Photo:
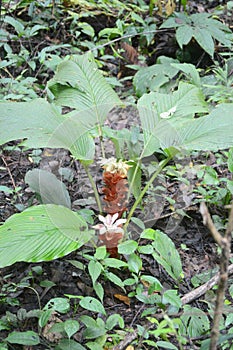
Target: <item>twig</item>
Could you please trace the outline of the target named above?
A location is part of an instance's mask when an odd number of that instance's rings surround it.
[[[118,345],[114,346],[112,350],[122,350],[126,348],[126,346],[130,344],[133,340],[137,338],[137,334],[138,335],[136,331],[131,332],[133,333],[128,333],[125,337]]]
[[[219,271],[215,276],[214,276],[208,281],[202,285],[195,289],[184,295],[181,299],[183,305],[187,304],[195,300],[212,288],[215,284],[216,285],[219,279],[220,275]],[[228,275],[231,275],[233,272],[233,264],[231,264],[228,268]]]
[[[1,155],[1,158],[5,166],[10,178],[15,192],[18,198],[20,203],[22,204],[22,201],[18,193],[17,192],[17,188],[13,177],[10,169],[3,155]]]
[[[224,236],[219,233],[214,225],[205,203],[201,203],[200,210],[203,217],[203,221],[209,229],[213,237],[221,249],[222,250],[220,260],[220,267],[218,287],[216,301],[215,309],[212,328],[211,333],[210,345],[209,350],[217,350],[218,341],[220,332],[219,329],[220,321],[222,316],[226,287],[227,289],[228,273],[228,269],[231,247],[231,234],[233,230],[233,203],[231,209],[229,216],[228,225],[226,230]]]
[[[203,224],[207,226],[209,229],[213,237],[217,244],[221,247],[222,243],[223,236],[218,232],[212,220],[207,207],[205,203],[203,202],[201,202],[200,207],[200,212],[202,216],[203,220]]]

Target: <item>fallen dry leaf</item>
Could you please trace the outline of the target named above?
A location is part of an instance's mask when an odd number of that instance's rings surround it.
[[[130,298],[127,296],[126,296],[119,294],[114,294],[114,297],[119,300],[123,302],[127,305],[130,306]]]

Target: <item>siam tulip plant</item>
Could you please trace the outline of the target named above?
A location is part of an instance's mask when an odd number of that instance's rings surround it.
[[[110,138],[103,127],[109,113],[115,106],[122,106],[122,102],[98,69],[93,56],[89,53],[84,55],[74,56],[60,64],[54,76],[47,84],[48,98],[39,98],[28,102],[0,101],[0,145],[15,140],[23,140],[21,144],[27,148],[62,148],[68,150],[74,159],[79,161],[86,171],[94,192],[99,214],[106,213],[107,217],[99,216],[101,222],[95,226],[99,231],[99,241],[106,246],[111,256],[113,247],[116,255],[118,242],[122,239],[136,209],[140,207],[143,197],[153,185],[153,182],[173,158],[182,152],[225,149],[233,146],[233,107],[231,103],[218,105],[210,111],[199,86],[181,81],[176,90],[167,93],[155,92],[146,93],[136,102],[140,120],[140,128],[138,140],[139,149],[131,163],[133,168],[121,160],[110,159],[103,164],[104,199],[103,212],[101,203],[90,168],[96,158],[105,156],[103,139]],[[66,255],[80,248],[94,237],[95,232],[93,228],[93,212],[81,209],[76,211],[72,210],[71,201],[63,183],[52,174],[48,178],[48,173],[39,169],[34,169],[27,178],[29,185],[46,200],[40,205],[34,206],[12,216],[0,226],[0,268],[11,265],[18,261],[36,262],[52,260]],[[143,189],[141,182],[141,165],[145,159],[159,153],[161,160],[156,162]],[[111,130],[115,144],[121,145],[126,142],[135,144],[129,131],[121,135],[115,130]],[[135,200],[127,214],[129,191],[133,194]],[[102,154],[97,156],[95,144],[98,138]],[[129,181],[128,189],[127,173]]]

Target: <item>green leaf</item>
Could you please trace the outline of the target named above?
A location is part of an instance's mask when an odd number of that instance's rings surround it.
[[[24,25],[19,21],[10,16],[4,16],[4,23],[8,23],[8,24],[12,25],[18,34],[22,34],[24,31]]]
[[[85,329],[83,334],[84,338],[91,339],[97,338],[105,334],[106,333],[105,324],[102,319],[98,318],[95,320],[92,318],[88,316],[85,315],[80,317],[80,320],[84,323],[87,328],[88,329]]]
[[[119,328],[124,328],[124,319],[118,314],[114,314],[110,315],[106,321],[106,329],[108,330],[112,330],[117,324],[121,327]]]
[[[178,350],[178,348],[174,345],[171,343],[167,341],[158,341],[157,343],[156,341],[156,346],[159,346],[159,348],[165,349]]]
[[[103,270],[103,268],[101,264],[97,261],[91,260],[88,265],[88,270],[92,280],[92,281],[93,286],[100,275]]]
[[[207,106],[204,100],[201,90],[195,86],[191,84],[180,82],[178,90],[171,94],[164,94],[151,92],[151,93],[143,95],[138,102],[138,107],[144,135],[144,149],[142,155],[143,157],[148,156],[162,148],[163,149],[178,145],[181,146],[183,139],[182,134],[180,137],[180,130],[185,124],[190,125],[189,121],[194,119],[195,113],[200,113],[207,112]],[[190,101],[187,105],[186,101]]]
[[[212,57],[213,57],[215,48],[214,47],[214,42],[210,32],[209,33],[208,29],[203,28],[199,28],[195,27],[194,33],[194,37],[198,43],[203,49],[205,51]]]
[[[153,276],[147,275],[142,275],[141,278],[141,280],[148,283],[153,286],[154,291],[160,291],[164,288],[163,287],[159,280]]]
[[[62,257],[79,248],[88,241],[94,233],[94,230],[89,230],[86,222],[81,216],[67,208],[51,204],[32,207],[19,214],[12,215],[0,228],[0,267],[8,266],[18,261],[36,262],[52,260],[57,258]]]
[[[228,168],[230,172],[233,172],[233,148],[231,148],[228,153]]]
[[[190,305],[185,305],[184,308],[184,313],[181,315],[180,320],[181,320],[180,329],[181,334],[185,336],[185,335],[189,334],[189,336],[193,338],[198,337],[204,334],[209,330],[210,324],[209,320],[205,312],[198,308],[189,306]]]
[[[79,325],[78,321],[74,320],[66,320],[64,323],[64,329],[69,339],[79,330]]]
[[[105,258],[103,262],[106,267],[110,267],[120,269],[122,267],[126,267],[127,265],[127,263],[118,259],[112,258]]]
[[[133,253],[134,253],[134,252],[137,248],[138,247],[138,243],[136,241],[132,240],[128,240],[124,242],[119,244],[118,247],[118,253],[120,254],[124,254],[129,255]]]
[[[14,190],[6,186],[2,185],[0,187],[0,191],[2,191],[6,193],[10,194],[14,192]]]
[[[197,87],[201,87],[201,83],[200,76],[197,69],[196,68],[193,64],[183,63],[172,63],[172,67],[173,66],[183,72],[187,75],[188,79],[190,79],[190,83],[197,86]]]
[[[62,339],[59,343],[55,348],[55,350],[87,350],[82,345],[71,339]]]
[[[141,238],[154,237],[152,238],[148,238],[154,240],[152,244],[154,249],[154,253],[152,254],[155,260],[164,267],[168,274],[175,280],[179,280],[182,274],[182,266],[180,257],[178,252],[176,249],[174,244],[170,238],[165,234],[159,230],[146,229],[142,234]]]
[[[40,340],[38,334],[32,331],[21,332],[17,332],[15,331],[11,333],[10,333],[6,339],[9,343],[14,344],[29,345],[27,346],[33,345],[31,346],[40,344]]]
[[[128,266],[130,271],[136,273],[137,275],[142,268],[142,262],[141,258],[137,255],[133,253],[133,254],[130,255],[128,261]]]
[[[60,313],[66,313],[68,312],[70,308],[70,304],[68,299],[59,297],[55,298],[50,299],[44,307],[44,310],[52,310],[56,311]]]
[[[97,246],[96,251],[94,255],[95,259],[100,260],[104,259],[105,258],[107,253],[106,252],[106,246],[101,246],[99,247],[98,248]]]
[[[78,141],[73,144],[70,148],[70,150],[74,158],[78,159],[86,164],[87,164],[91,163],[94,158],[95,150],[95,143],[93,137],[87,132],[80,136],[79,135]]]
[[[144,67],[139,70],[135,75],[133,80],[133,84],[136,91],[137,96],[141,96],[148,91],[156,91],[160,87],[167,83],[177,74],[178,70],[174,67],[172,67],[171,63],[178,63],[179,61],[165,56],[161,56],[157,61],[157,63],[149,67]]]
[[[49,142],[54,132],[65,120],[54,106],[42,99],[38,99],[28,102],[0,102],[1,115],[0,118],[0,127],[1,131],[0,138],[0,145],[13,140],[26,138],[28,140],[24,142],[28,147],[37,148],[48,146]],[[62,143],[58,144],[56,146],[60,148]]]
[[[99,298],[101,301],[102,302],[103,302],[104,292],[104,290],[100,282],[96,282],[93,286],[94,290],[96,294]]]
[[[193,36],[193,29],[192,27],[188,25],[183,25],[185,26],[178,27],[178,29],[176,31],[176,38],[179,45],[182,50],[183,46],[183,45],[187,45],[191,40]]]
[[[179,296],[178,294],[177,296],[177,290],[167,290],[163,293],[162,298],[162,303],[167,304],[169,304],[179,309],[182,305],[182,302]]]
[[[124,284],[120,278],[116,275],[111,272],[106,272],[106,277],[112,282],[123,289],[124,291]]]
[[[191,150],[211,150],[215,151],[221,149],[225,149],[233,146],[233,125],[232,121],[233,117],[233,104],[219,104],[209,115],[194,119],[192,116],[195,110],[204,111],[205,107],[200,104],[195,105],[198,100],[194,94],[193,98],[187,94],[190,98],[190,105],[187,106],[183,100],[183,107],[180,106],[180,111],[177,111],[179,101],[176,105],[176,110],[173,114],[166,111],[168,118],[161,120],[160,115],[162,101],[156,93],[151,93],[142,97],[139,101],[139,107],[140,117],[142,121],[145,144],[142,156],[149,155],[159,150],[160,148],[165,149],[172,146],[178,149]],[[169,102],[169,96],[164,99]],[[221,123],[218,122],[221,118]],[[170,95],[170,101],[172,100]]]
[[[52,313],[52,309],[48,309],[50,310],[43,310],[39,318],[39,319],[38,323],[41,328],[45,326],[48,322],[50,318]]]
[[[29,184],[30,188],[35,192],[39,194],[41,198],[43,204],[53,204],[62,205],[69,208],[71,207],[71,202],[70,197],[65,185],[59,180],[58,180],[56,176],[50,172],[40,169],[34,169],[27,172],[25,178],[25,182]]]
[[[94,57],[89,53],[78,56],[73,56],[73,58],[67,61],[63,62],[58,66],[57,71],[53,79],[48,83],[48,87],[54,95],[56,104],[63,106],[67,106],[83,112],[79,119],[81,125],[83,122],[84,124],[89,123],[92,125],[101,124],[105,121],[107,114],[115,105],[120,104],[120,101],[117,95],[105,79],[98,69],[98,68],[94,61]]]
[[[104,315],[106,315],[106,312],[103,306],[100,301],[92,297],[83,297],[85,298],[81,299],[80,303],[79,303],[82,308],[83,306],[83,308],[93,312],[100,313]]]

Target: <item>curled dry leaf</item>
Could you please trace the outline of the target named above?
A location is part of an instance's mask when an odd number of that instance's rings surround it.
[[[44,328],[42,333],[43,337],[49,341],[49,342],[56,343],[63,338],[62,334],[61,334],[57,332],[50,331],[53,325],[57,323],[61,323],[62,322],[56,315],[58,314],[55,312],[54,311],[51,315],[49,320]]]

